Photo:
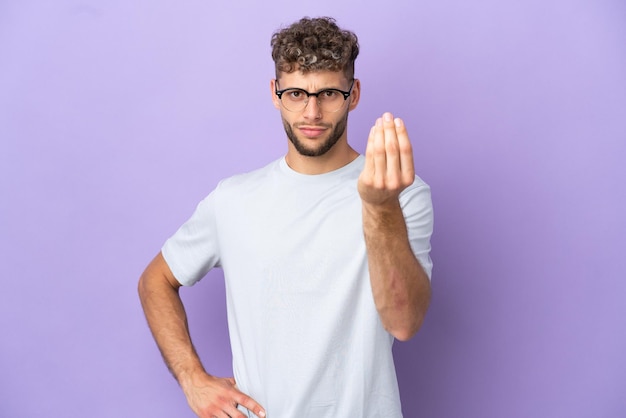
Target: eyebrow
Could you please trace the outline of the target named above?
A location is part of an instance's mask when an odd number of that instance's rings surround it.
[[[308,93],[318,93],[327,90],[332,90],[345,91],[341,89],[343,88],[337,87],[328,87],[320,88],[319,90],[312,92],[304,88],[300,87],[285,87],[287,88],[282,88],[279,90],[291,90],[291,89],[304,91]]]
[[[294,87],[278,88],[278,84],[280,83],[278,79],[274,79],[276,80],[276,90],[288,90],[292,89],[301,90],[308,93],[314,94],[327,90],[337,90],[343,92],[349,92],[354,84],[355,80],[354,78],[347,90],[343,90],[343,88],[339,87],[325,87],[313,92],[307,90],[307,89],[300,87]]]

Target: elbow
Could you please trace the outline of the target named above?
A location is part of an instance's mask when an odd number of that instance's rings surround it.
[[[398,330],[391,332],[392,336],[397,340],[404,342],[408,341],[414,337],[417,332],[417,329],[413,329],[405,328],[407,329]]]
[[[408,331],[404,332],[398,332],[392,333],[393,337],[397,340],[401,341],[402,342],[406,342],[413,338],[413,337],[416,333],[416,330],[415,332],[411,331]]]
[[[140,277],[137,284],[137,291],[139,298],[142,302],[145,300],[146,296],[148,293],[148,287],[147,280],[144,272]]]
[[[402,327],[398,327],[394,329],[388,330],[391,335],[397,340],[402,341],[408,341],[415,336],[421,327],[421,323],[422,322],[408,325]]]
[[[421,327],[423,323],[423,315],[419,315],[418,317],[413,318],[400,326],[397,326],[387,330],[395,339],[404,342],[408,341],[414,337],[417,333]]]

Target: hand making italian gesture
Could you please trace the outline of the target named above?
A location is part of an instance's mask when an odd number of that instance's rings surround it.
[[[412,148],[405,126],[402,120],[387,112],[382,117],[378,119],[370,131],[365,156],[365,165],[358,182],[358,188],[362,201],[366,204],[383,207],[391,204],[396,206],[400,192],[413,183],[415,175],[413,159]]]

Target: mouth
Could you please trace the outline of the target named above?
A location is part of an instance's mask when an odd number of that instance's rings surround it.
[[[301,126],[297,126],[298,131],[302,133],[305,137],[310,138],[316,138],[324,134],[327,129],[327,127],[319,126],[308,126],[305,125]]]

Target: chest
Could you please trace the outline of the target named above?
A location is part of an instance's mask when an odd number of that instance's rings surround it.
[[[250,285],[250,281],[278,286],[290,293],[309,293],[324,287],[326,281],[335,279],[343,269],[354,264],[363,262],[365,251],[362,227],[361,201],[356,188],[349,185],[309,188],[296,188],[274,187],[270,185],[238,195],[221,205],[216,218],[218,231],[222,266],[232,282],[244,278]]]

